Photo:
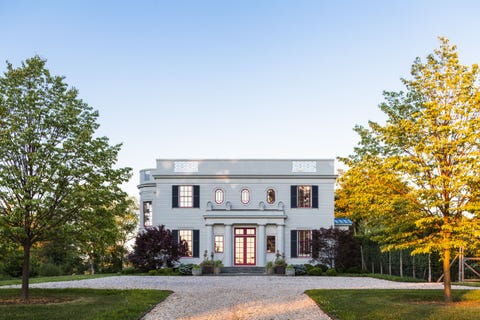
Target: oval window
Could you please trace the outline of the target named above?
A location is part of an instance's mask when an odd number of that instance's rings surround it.
[[[248,204],[250,200],[250,193],[248,189],[243,189],[241,192],[241,202],[244,204]]]
[[[275,201],[275,190],[271,189],[268,189],[267,192],[267,199],[266,199],[268,204],[273,204]]]
[[[215,202],[218,204],[222,204],[224,200],[224,191],[221,189],[217,189],[215,192]]]

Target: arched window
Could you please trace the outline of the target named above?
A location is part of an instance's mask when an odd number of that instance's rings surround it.
[[[275,190],[273,189],[268,189],[267,192],[267,199],[266,199],[268,204],[272,204],[275,203]]]
[[[250,191],[247,189],[242,189],[241,194],[241,200],[242,204],[248,204],[250,200]]]
[[[222,204],[224,201],[224,191],[221,189],[216,189],[215,194],[215,202],[218,204]]]

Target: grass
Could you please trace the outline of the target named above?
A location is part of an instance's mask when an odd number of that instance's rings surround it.
[[[34,277],[29,279],[29,284],[48,282],[72,281],[78,280],[98,278],[113,276],[115,276],[118,274],[97,274],[93,275],[68,275],[64,276],[42,277]],[[15,278],[11,279],[0,280],[0,286],[9,285],[15,285],[23,283],[21,278]]]
[[[76,320],[106,320],[110,319],[121,320],[130,320],[139,319],[154,306],[164,299],[171,293],[170,291],[148,290],[112,290],[80,289],[30,289],[30,296],[33,304],[21,304],[16,301],[20,296],[20,289],[0,289],[0,320],[30,320],[61,319]]]
[[[444,320],[448,319],[463,320],[477,319],[480,312],[480,290],[454,290],[453,293],[455,302],[451,304],[447,304],[443,303],[443,290],[375,290],[371,289],[365,290],[343,290],[339,289],[335,290],[321,290],[308,290],[306,292],[323,310],[336,319],[346,320],[377,319],[386,319],[390,320],[397,319],[407,320],[412,319],[419,319]]]

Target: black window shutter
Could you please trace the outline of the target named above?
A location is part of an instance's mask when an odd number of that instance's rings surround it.
[[[172,235],[174,243],[177,245],[179,244],[179,234],[178,230],[172,230],[171,233],[172,231]]]
[[[312,208],[318,208],[318,186],[314,185],[316,186],[312,186]]]
[[[296,185],[292,185],[291,188],[291,208],[297,208],[297,187]]]
[[[172,208],[178,208],[178,187],[177,185],[173,185],[172,188]]]
[[[195,208],[199,208],[200,206],[200,186],[198,185],[196,185],[194,186],[193,187],[194,196],[193,201],[193,207]]]
[[[291,258],[296,258],[298,257],[297,252],[297,230],[291,230]]]
[[[193,242],[192,246],[193,246],[192,250],[192,254],[194,258],[198,258],[199,256],[199,248],[200,236],[200,231],[198,230],[193,230]]]

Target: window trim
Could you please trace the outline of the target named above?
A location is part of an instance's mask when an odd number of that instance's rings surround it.
[[[251,191],[247,188],[242,188],[241,193],[241,199],[240,199],[242,204],[245,205],[249,204],[251,199],[250,192]]]
[[[186,241],[187,245],[187,255],[181,257],[187,258],[191,258],[193,257],[193,253],[194,235],[194,231],[191,229],[179,229],[178,232],[178,239],[180,243],[182,240]],[[187,232],[187,230],[190,234],[190,239],[182,239],[182,232]]]
[[[297,188],[297,208],[305,208],[309,209],[312,208],[312,202],[313,190],[312,185],[298,185]],[[302,202],[300,198],[301,196],[300,188],[308,188],[308,205],[304,205],[304,200]],[[303,193],[304,198],[306,193],[304,189]]]
[[[221,204],[225,201],[225,193],[223,189],[219,188],[217,188],[214,193],[215,199],[215,203],[220,205]],[[219,198],[218,195],[221,195],[221,199],[219,202]]]
[[[268,188],[266,192],[266,202],[269,204],[274,204],[276,201],[276,193],[275,189],[271,188]],[[271,201],[269,201],[269,193],[272,192],[273,194],[273,200]]]
[[[301,230],[297,230],[297,257],[300,258],[308,258],[312,256],[312,230],[308,229],[299,229]],[[306,233],[310,234],[308,239],[304,236],[302,240],[301,235],[300,237],[301,233]],[[308,253],[304,253],[306,252],[301,253],[301,248],[306,249],[307,245],[308,246]]]

